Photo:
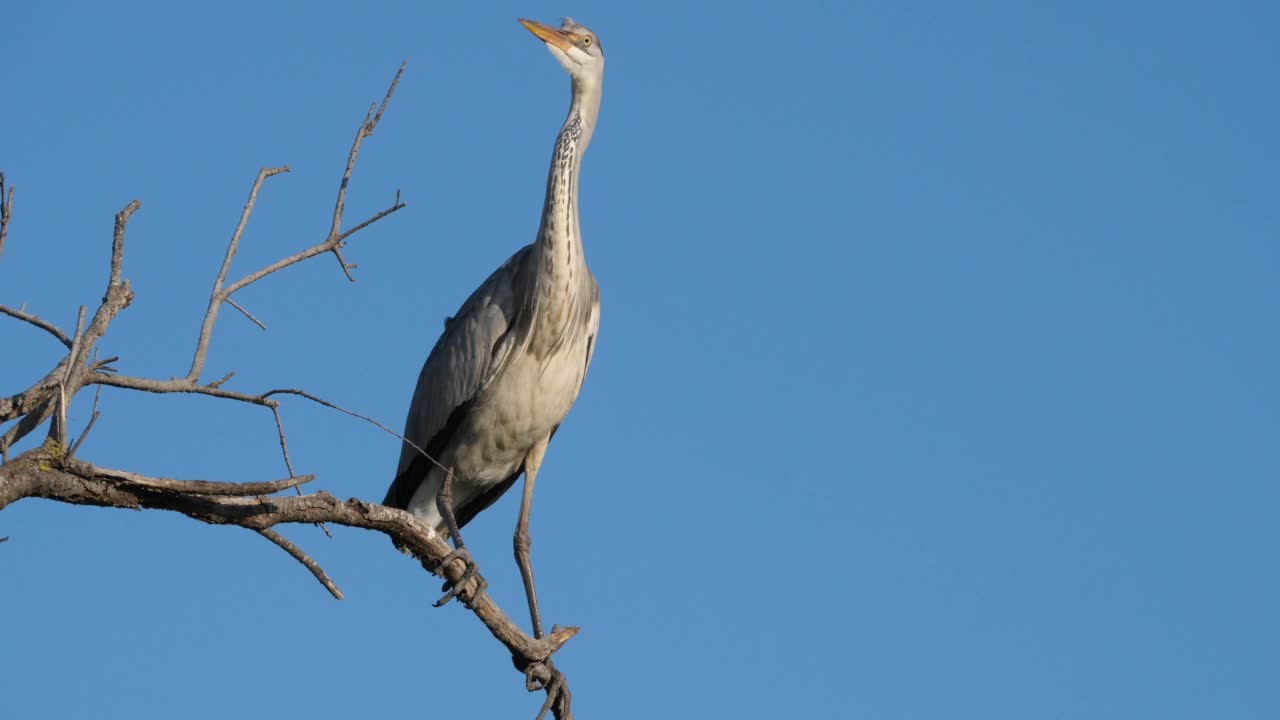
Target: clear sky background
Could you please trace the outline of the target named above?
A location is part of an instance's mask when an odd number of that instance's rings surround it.
[[[419,368],[448,314],[536,229],[548,158],[569,99],[565,73],[515,19],[574,16],[600,33],[608,61],[601,123],[584,162],[582,216],[588,258],[603,290],[602,336],[586,388],[547,456],[533,508],[534,559],[546,622],[585,628],[560,654],[580,717],[1136,718],[1280,718],[1280,575],[1276,562],[1280,500],[1280,11],[1273,2],[525,3],[480,4],[63,3],[7,2],[0,62],[0,165],[17,188],[16,214],[0,265],[0,299],[72,328],[78,306],[101,298],[113,212],[139,197],[124,260],[137,297],[100,345],[125,373],[165,378],[185,373],[216,268],[259,166],[291,165],[263,189],[233,276],[321,240],[355,127],[406,57],[409,67],[378,133],[365,144],[348,199],[350,223],[388,205],[399,187],[410,207],[359,235],[347,251],[359,281],[350,285],[329,256],[290,269],[236,297],[271,328],[264,333],[229,308],[220,317],[204,380],[235,370],[234,390],[297,386],[400,427]],[[79,508],[26,499],[0,512],[1,693],[4,717],[533,717],[542,695],[527,695],[505,652],[463,608],[431,609],[439,584],[375,534],[335,527],[332,541],[310,526],[285,529],[326,567],[349,597],[337,603],[284,553],[245,529],[208,527],[174,514]],[[103,465],[168,476],[257,481],[284,475],[269,413],[221,401],[109,391],[82,456]],[[283,412],[296,467],[336,496],[380,500],[395,468],[399,441],[357,420],[290,399]],[[522,594],[510,542],[518,501],[514,492],[466,529],[495,598],[523,623]],[[0,318],[0,393],[18,392],[59,360],[61,347],[30,327]],[[91,414],[87,392],[72,409],[73,435]]]

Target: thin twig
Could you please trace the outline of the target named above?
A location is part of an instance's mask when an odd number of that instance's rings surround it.
[[[211,382],[207,383],[206,387],[215,389],[220,387],[235,376],[235,371],[230,371],[223,376],[223,377]]]
[[[183,393],[200,394],[243,402],[255,405],[271,407],[278,402],[261,396],[221,389],[212,383],[205,385],[200,385],[182,378],[167,380],[159,380],[126,375],[97,373],[88,382],[161,394],[174,393]]]
[[[287,441],[278,406],[272,406],[271,409],[273,413],[277,429],[279,442],[282,452],[283,459],[288,472],[291,477],[295,474],[288,451],[287,445]]]
[[[345,599],[342,592],[319,565],[303,551],[291,542],[272,529],[266,528],[257,530],[258,533],[283,549],[310,571],[315,577],[331,594],[335,598],[339,600]]]
[[[311,247],[270,264],[242,278],[224,289],[224,294],[229,295],[273,273],[302,261],[331,250],[334,246],[332,241],[327,238],[325,240]],[[378,214],[382,217],[406,207],[405,203],[400,202]],[[366,222],[361,226],[367,226]]]
[[[380,121],[383,114],[390,100],[407,65],[407,59],[404,59],[399,69],[381,104],[369,130],[369,134],[372,134],[373,130]]]
[[[213,384],[199,385],[184,379],[161,380],[116,374],[94,374],[88,382],[161,394],[174,393],[202,394],[272,408],[274,412],[279,406],[279,401],[272,396],[285,394],[297,396],[364,421],[397,438],[408,445],[439,468],[447,472],[447,468],[414,442],[374,418],[348,409],[297,388],[279,388],[257,395],[220,389]],[[277,428],[281,438],[282,451],[285,456],[287,467],[292,474],[292,467],[287,452],[287,443],[283,438],[283,429],[277,413]]]
[[[289,388],[272,390],[257,396],[221,389],[217,386],[229,378],[231,374],[216,382],[205,385],[198,385],[184,379],[159,380],[120,375],[95,374],[89,382],[157,393],[195,393],[239,401],[270,408],[276,423],[278,437],[286,467],[290,475],[294,474],[278,402],[270,396],[281,394],[295,395],[370,423],[407,443],[430,461],[443,469],[443,465],[417,445],[398,433],[374,419],[342,407],[301,390]],[[324,523],[316,523],[318,527],[331,539],[332,534]]]
[[[430,462],[446,473],[451,473],[450,469],[443,465],[414,442],[380,422],[370,417],[325,400],[305,391],[297,389],[275,389],[264,393],[261,397],[265,400],[276,394],[289,394],[299,396],[328,408],[332,409],[364,421],[399,439],[411,447]]]
[[[279,443],[281,448],[285,465],[290,477],[295,475],[288,450],[286,433],[284,432],[282,417],[277,404],[269,407],[273,414],[277,430]],[[332,539],[332,534],[324,523],[316,523],[316,527],[322,530],[328,539]],[[302,495],[300,487],[294,487],[297,495]]]
[[[256,317],[240,305],[232,298],[226,298],[226,302],[239,311],[248,319],[258,326],[261,330],[267,331],[267,326],[256,318]]]
[[[0,312],[30,324],[47,332],[55,337],[65,346],[70,350],[72,341],[65,333],[54,325],[20,309],[14,309],[0,304]]]
[[[371,417],[348,409],[300,389],[292,388],[278,388],[256,395],[220,389],[212,384],[198,385],[183,379],[160,380],[115,374],[94,374],[88,382],[162,394],[173,393],[183,393],[202,394],[271,408],[275,412],[280,404],[273,396],[286,394],[297,396],[364,421],[397,438],[411,447],[439,468],[447,472],[447,468],[418,445],[384,424]],[[280,417],[277,412],[276,417],[278,434],[281,441],[282,452],[289,472],[293,472]]]
[[[69,457],[74,457],[94,426],[100,415],[99,408],[102,386],[98,385],[95,391],[94,401],[92,413],[90,419],[82,433],[72,446],[67,455]]]
[[[357,266],[346,261],[341,252],[341,244],[339,243],[334,245],[331,249],[339,263],[341,268],[349,282],[355,282],[355,279],[350,270],[356,268]]]
[[[379,220],[406,206],[400,199],[400,191],[398,188],[396,194],[396,199],[392,206],[359,223],[338,236],[339,244],[349,236],[361,230]],[[357,268],[356,264],[346,264],[344,260],[344,267]]]

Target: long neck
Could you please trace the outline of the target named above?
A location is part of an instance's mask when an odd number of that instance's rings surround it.
[[[555,267],[580,267],[583,263],[578,208],[578,180],[582,157],[590,141],[598,114],[600,101],[600,84],[589,85],[575,80],[573,84],[573,101],[557,139],[550,164],[543,212],[538,237],[544,259]]]
[[[589,274],[583,253],[578,214],[578,179],[582,156],[590,140],[599,108],[599,83],[592,87],[582,86],[575,79],[572,106],[557,139],[550,166],[544,208],[534,255],[534,273],[528,286],[530,306],[533,310],[529,318],[535,331],[529,335],[529,349],[534,355],[549,358],[571,338],[575,329],[585,328],[590,307],[584,291]]]

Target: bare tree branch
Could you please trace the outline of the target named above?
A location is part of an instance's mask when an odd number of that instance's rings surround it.
[[[260,493],[231,488],[240,484],[149,478],[132,473],[105,469],[77,459],[61,457],[54,448],[47,446],[27,452],[0,468],[0,509],[29,496],[75,504],[134,509],[147,508],[178,512],[205,523],[237,526],[260,532],[285,523],[327,523],[382,532],[417,558],[424,569],[456,583],[465,572],[461,560],[442,566],[451,551],[441,537],[408,512],[354,499],[342,501],[323,491],[299,496],[249,497]],[[580,630],[556,627],[543,639],[534,639],[522,631],[485,593],[463,600],[493,636],[511,651],[516,668],[525,674],[528,688],[545,690],[556,698],[550,710],[561,720],[571,717],[565,679],[549,658]],[[296,478],[270,484],[283,489]],[[255,491],[262,489],[261,484],[252,484]],[[213,495],[210,488],[224,491]]]
[[[111,267],[108,284],[108,290],[120,283],[123,254],[123,246],[126,226],[133,213],[140,209],[142,203],[135,199],[116,215],[113,236]]]
[[[415,443],[389,427],[373,418],[348,409],[299,389],[276,389],[264,393],[261,397],[265,400],[276,394],[290,394],[299,396],[318,404],[364,421],[397,438],[412,448],[442,471],[449,472],[452,471]]]
[[[0,398],[0,422],[6,422],[34,412],[39,405],[49,399],[51,391],[59,385],[68,360],[64,359],[57,365],[44,377],[22,392],[7,398]]]
[[[340,185],[329,235],[320,243],[270,264],[224,287],[225,280],[245,227],[256,203],[258,191],[266,178],[290,170],[287,166],[279,168],[263,168],[254,183],[211,293],[209,306],[202,324],[192,365],[186,376],[187,381],[195,383],[203,369],[209,342],[220,305],[241,289],[273,273],[324,252],[332,252],[338,257],[343,270],[349,280],[353,280],[348,270],[354,266],[343,260],[340,251],[347,237],[381,219],[405,207],[398,190],[393,204],[344,233],[340,232],[346,192],[360,147],[364,139],[372,134],[395,90],[406,66],[403,62],[385,96],[380,110],[372,119],[368,116],[358,129]]]
[[[213,382],[200,383],[219,309],[225,301],[265,330],[265,326],[231,297],[235,292],[293,264],[327,252],[333,253],[348,279],[355,265],[347,262],[341,252],[348,238],[405,206],[398,190],[392,205],[343,231],[342,224],[347,190],[363,140],[372,135],[387,108],[405,68],[402,64],[380,104],[369,109],[356,133],[339,186],[328,236],[321,242],[228,283],[229,271],[265,180],[289,168],[262,168],[256,177],[217,274],[201,324],[190,369],[185,376],[165,380],[117,374],[111,365],[118,357],[97,361],[98,343],[117,314],[130,305],[134,293],[122,275],[124,244],[128,222],[141,205],[136,199],[115,215],[107,289],[89,321],[83,306],[73,336],[21,309],[0,308],[0,312],[46,331],[69,351],[44,377],[19,394],[0,398],[0,423],[16,421],[0,438],[0,510],[22,498],[37,497],[73,504],[136,509],[149,508],[177,512],[205,523],[240,526],[263,536],[299,562],[336,598],[343,598],[340,589],[313,558],[274,529],[277,525],[299,523],[343,525],[382,533],[417,559],[424,569],[457,584],[467,570],[464,561],[450,559],[450,547],[411,513],[353,499],[342,502],[325,492],[303,494],[299,486],[314,480],[312,475],[295,476],[277,396],[294,395],[363,420],[408,443],[402,436],[378,421],[295,388],[279,388],[256,394],[224,389],[234,371]],[[271,481],[236,483],[151,477],[128,471],[103,468],[75,457],[96,420],[103,386],[154,393],[190,393],[270,408],[289,478]],[[572,719],[567,680],[549,658],[579,630],[556,627],[541,640],[524,633],[483,591],[483,577],[474,575],[473,591],[462,596],[463,603],[510,652],[529,689],[547,693],[538,718],[550,712],[560,720]],[[93,415],[79,439],[68,449],[66,409],[77,391],[96,385]],[[9,459],[9,447],[54,416],[45,444]],[[11,215],[13,192],[0,174],[0,249]],[[275,494],[293,488],[295,495]]]
[[[270,495],[285,489],[294,488],[314,480],[314,475],[295,476],[273,481],[251,482],[228,482],[197,480],[179,480],[146,476],[127,471],[99,467],[81,463],[78,468],[91,468],[95,478],[113,481],[126,485],[173,493],[183,493],[207,496],[261,496]]]
[[[0,312],[30,324],[47,332],[55,337],[65,346],[70,350],[72,341],[68,338],[64,332],[52,324],[39,318],[34,315],[2,305],[0,305]]]
[[[259,320],[251,313],[243,307],[232,298],[229,297],[225,299],[227,303],[240,312],[248,319],[264,331],[268,329],[266,325]]]
[[[68,453],[68,457],[73,457],[77,452],[93,428],[100,415],[99,409],[102,385],[98,385],[95,391],[92,413],[89,421],[79,437],[71,447]]]
[[[276,168],[261,168],[251,188],[249,195],[231,239],[222,264],[215,280],[208,307],[201,326],[192,365],[186,377],[188,381],[195,382],[203,368],[213,328],[221,304],[229,298],[229,293],[223,294],[223,287],[232,262],[237,252],[242,235],[256,203],[258,194],[264,181],[268,178],[289,171],[288,165]]]
[[[161,394],[174,393],[200,394],[257,405],[270,407],[278,401],[264,399],[260,396],[222,389],[217,385],[224,381],[200,385],[188,381],[184,378],[161,380],[116,374],[95,373],[88,382]]]
[[[340,600],[344,599],[343,593],[318,564],[298,547],[275,531],[270,529],[258,529],[258,533],[283,549],[310,571],[315,577],[331,594],[334,598]]]
[[[375,113],[372,105],[358,131],[349,154],[346,168],[340,183],[328,240],[334,245],[331,249],[349,280],[354,281],[347,269],[352,267],[343,258],[340,251],[345,237],[384,216],[402,207],[398,190],[395,202],[391,208],[357,226],[347,234],[339,234],[345,203],[345,196],[362,141],[373,134],[385,111],[407,65],[407,60],[402,62],[380,106]]]
[[[290,477],[295,475],[293,467],[288,451],[286,434],[285,433],[281,416],[278,407],[271,406],[277,430],[278,438],[280,445],[284,462]]]
[[[46,398],[31,412],[21,417],[0,439],[0,458],[7,462],[9,448],[33,431],[51,417],[55,411],[56,404],[54,399]],[[59,387],[55,385],[54,390]]]

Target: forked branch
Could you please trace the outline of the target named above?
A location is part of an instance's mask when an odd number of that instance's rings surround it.
[[[191,367],[184,379],[191,384],[196,383],[203,369],[212,332],[220,306],[236,292],[275,272],[325,252],[333,252],[338,259],[347,278],[354,281],[349,271],[353,266],[343,260],[340,251],[348,237],[406,206],[398,190],[392,204],[343,233],[340,229],[345,205],[345,196],[361,145],[374,131],[393,95],[405,68],[402,62],[375,116],[372,109],[358,128],[340,183],[330,230],[326,238],[319,243],[268,265],[229,284],[225,284],[231,264],[237,252],[243,234],[257,201],[258,194],[265,180],[278,174],[289,172],[289,166],[261,169],[253,185],[229,244],[210,296],[210,302],[201,326]],[[265,330],[264,325],[242,308],[236,307]]]

